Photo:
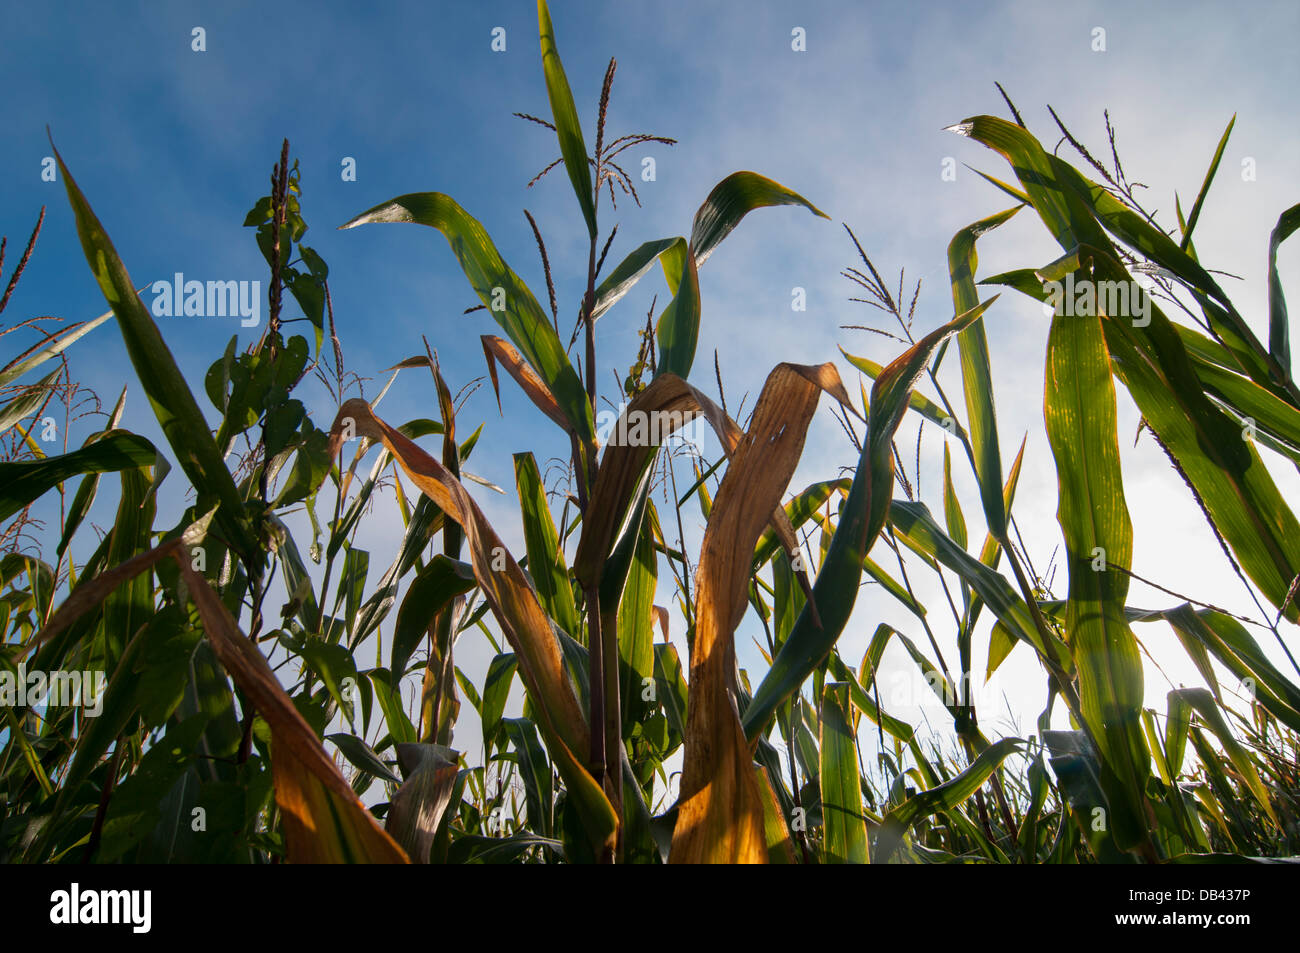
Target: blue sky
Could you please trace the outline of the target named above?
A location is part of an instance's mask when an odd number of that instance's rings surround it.
[[[733,233],[700,272],[704,312],[695,381],[712,392],[711,354],[718,348],[729,406],[754,398],[774,363],[836,361],[852,392],[857,382],[836,346],[887,363],[898,345],[839,325],[882,322],[848,299],[856,290],[837,273],[854,259],[840,221],[851,225],[883,274],[923,280],[916,329],[926,331],[952,315],[944,251],[954,231],[1010,204],[963,164],[1008,176],[998,156],[941,129],[972,114],[1007,114],[993,83],[1000,80],[1045,144],[1054,145],[1048,102],[1088,144],[1104,148],[1103,109],[1109,109],[1130,177],[1153,185],[1147,206],[1169,213],[1175,188],[1187,204],[1231,115],[1239,118],[1197,235],[1202,261],[1244,278],[1227,288],[1262,335],[1267,237],[1280,211],[1300,199],[1300,137],[1294,121],[1299,13],[1295,3],[1078,3],[1063,7],[1029,3],[553,2],[557,38],[590,145],[600,84],[609,56],[618,57],[609,131],[664,134],[680,141],[629,153],[630,171],[644,155],[656,158],[656,182],[638,183],[644,205],[602,206],[602,232],[619,221],[611,264],[648,238],[687,234],[695,209],[720,178],[750,168],[798,190],[830,215],[830,223],[795,209],[760,210]],[[0,44],[0,77],[6,96],[6,147],[0,155],[0,231],[20,247],[41,205],[49,207],[39,246],[5,320],[48,313],[79,321],[106,308],[81,255],[62,185],[40,181],[46,125],[139,285],[183,271],[188,279],[265,279],[265,267],[242,217],[266,186],[283,137],[301,161],[307,240],[331,266],[331,292],[348,366],[382,384],[383,369],[422,350],[420,334],[438,351],[453,390],[485,372],[477,335],[496,331],[484,314],[460,315],[475,300],[441,237],[429,229],[370,227],[340,233],[334,227],[377,202],[408,191],[446,191],[487,227],[505,257],[543,300],[546,289],[522,207],[538,218],[555,269],[566,341],[585,277],[586,237],[569,184],[559,170],[528,191],[524,185],[559,153],[550,132],[512,117],[514,110],[546,115],[533,2],[367,4],[301,3],[40,4],[11,8]],[[1150,440],[1130,447],[1138,415],[1121,392],[1120,426],[1138,572],[1239,611],[1253,610],[1180,484]],[[1047,325],[1036,307],[1007,293],[987,316],[1004,459],[1030,434],[1017,510],[1034,562],[1046,565],[1058,540],[1054,467],[1042,429],[1042,363]],[[505,381],[502,418],[487,387],[466,404],[461,426],[487,425],[470,469],[510,489],[512,452],[533,448],[541,464],[567,447]],[[233,318],[160,318],[163,334],[195,390],[230,336],[251,337]],[[602,390],[627,368],[652,294],[667,295],[655,274],[597,325]],[[1058,252],[1030,212],[981,241],[980,274],[1049,262]],[[70,352],[75,374],[110,406],[130,372],[119,334],[109,322]],[[818,412],[794,487],[831,476],[856,456],[828,413]],[[878,620],[923,635],[878,589],[866,589],[842,654],[855,663]],[[391,420],[435,415],[428,376],[405,371],[380,409]],[[1044,695],[1036,666],[1016,653],[1003,679],[1026,731]],[[401,527],[394,510],[381,504],[361,532],[376,574],[392,559]],[[521,540],[515,500],[471,488],[508,543]],[[138,385],[130,385],[125,423],[162,443]],[[943,450],[931,427],[922,460],[931,505]],[[463,667],[479,681],[491,651],[462,642]],[[975,482],[963,471],[956,476],[969,522],[979,523]],[[742,665],[759,667],[751,618],[738,637]],[[1297,296],[1295,243],[1279,256],[1284,286]],[[1139,629],[1154,655],[1177,647],[1171,637],[1149,625]],[[1135,585],[1132,603],[1164,607],[1171,598]],[[1153,670],[1147,700],[1161,711],[1168,684]],[[335,410],[318,390],[310,407],[322,427]],[[921,688],[910,709],[945,724]],[[342,158],[356,158],[357,182],[340,180]],[[792,288],[806,289],[807,312],[790,311]],[[890,651],[885,669],[906,674],[911,663]],[[1300,480],[1279,474],[1285,494],[1300,500]],[[506,51],[491,51],[493,28],[506,29]],[[1196,674],[1173,664],[1170,678],[1200,684]],[[940,178],[945,156],[957,160],[956,181]],[[191,50],[193,28],[206,30],[206,52]],[[806,52],[791,50],[793,28],[806,30]],[[1092,50],[1095,27],[1106,30],[1106,51]],[[943,378],[950,394],[959,390],[951,360]],[[1255,181],[1240,177],[1243,159],[1255,161]],[[909,423],[899,446],[915,445]],[[941,606],[938,588],[919,592]]]

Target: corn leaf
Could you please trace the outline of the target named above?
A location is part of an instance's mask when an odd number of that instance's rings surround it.
[[[1149,322],[1141,326],[1126,316],[1106,315],[1103,323],[1110,360],[1148,424],[1173,456],[1247,575],[1290,620],[1300,620],[1300,607],[1285,601],[1291,582],[1300,572],[1300,525],[1241,429],[1205,397],[1178,331],[1149,299]],[[1102,228],[1197,290],[1224,341],[1243,369],[1259,386],[1271,389],[1288,379],[1233,308],[1213,278],[1175,243],[1061,161],[1048,155],[1036,139],[1018,126],[985,115],[962,123],[962,130],[1007,157],[1047,226],[1067,253],[1092,260],[1094,279],[1127,283],[1131,277],[1119,263]]]
[[[730,689],[735,667],[734,632],[745,610],[753,549],[790,479],[801,455],[807,427],[817,404],[820,389],[806,369],[782,363],[769,375],[756,405],[748,432],[737,448],[718,491],[702,545],[698,581],[696,629],[692,647],[689,706],[678,813],[670,862],[767,862],[762,795],[755,782],[750,751],[738,717],[737,702]]]
[[[970,445],[989,531],[997,539],[1005,538],[1007,517],[1003,506],[1001,461],[993,399],[994,390],[986,336],[981,318],[957,334],[964,392],[970,429]],[[974,278],[978,262],[976,243],[978,237],[1008,221],[1023,207],[1018,205],[968,226],[955,235],[948,246],[948,261],[955,313],[962,314],[979,304]]]
[[[688,377],[693,363],[698,337],[701,309],[697,266],[694,257],[687,255],[673,298],[660,317],[657,327],[658,362],[656,366],[656,375],[673,374],[684,379]]]
[[[753,741],[761,735],[779,705],[793,693],[830,652],[848,620],[858,592],[865,557],[887,519],[893,480],[892,438],[908,406],[909,395],[935,347],[946,338],[977,320],[994,298],[926,335],[880,374],[873,387],[866,440],[852,484],[813,589],[813,598],[800,614],[791,633],[757,690],[744,716],[745,735]]]
[[[199,495],[199,511],[206,512],[214,502],[220,504],[216,519],[227,541],[243,556],[249,567],[260,567],[265,556],[253,537],[239,494],[196,401],[113,246],[107,234],[55,148],[55,157],[59,164],[86,259],[117,319],[129,357],[162,429],[181,466]]]
[[[849,685],[842,683],[826,683],[820,710],[821,729],[819,742],[821,799],[824,822],[823,856],[825,863],[836,864],[848,863],[863,864],[869,861],[867,832],[863,811],[857,747],[849,712]]]
[[[1103,768],[1115,773],[1127,797],[1112,796],[1112,822],[1117,843],[1124,848],[1135,846],[1145,835],[1144,804],[1150,757],[1140,725],[1143,690],[1142,660],[1137,643],[1124,614],[1132,552],[1132,527],[1123,491],[1116,426],[1116,399],[1100,316],[1065,315],[1058,310],[1049,330],[1044,415],[1057,470],[1059,489],[1058,518],[1065,538],[1069,575],[1069,597],[1066,620],[1067,638],[1076,663],[1082,712],[1099,748]],[[1102,785],[1108,786],[1108,772],[1103,770]]]
[[[514,454],[514,467],[523,520],[524,535],[532,579],[542,606],[561,628],[575,638],[581,635],[581,626],[558,537],[546,500],[545,489],[532,453]]]
[[[588,155],[574,101],[556,45],[554,30],[546,0],[537,0],[540,44],[546,88],[565,167],[579,201],[590,235],[594,239],[597,233],[595,202]]]
[[[618,822],[614,808],[576,753],[589,750],[590,732],[565,671],[557,635],[526,577],[468,493],[448,471],[413,442],[375,416],[365,401],[355,397],[341,407],[331,432],[331,457],[336,453],[343,437],[345,421],[351,421],[356,435],[379,441],[398,461],[408,476],[446,515],[461,526],[471,553],[474,574],[486,601],[519,659],[519,672],[533,701],[538,723],[556,765],[580,811],[585,830],[595,846],[613,845]]]
[[[697,212],[693,223],[690,244],[697,266],[702,265],[722,241],[748,213],[758,208],[785,205],[800,205],[822,219],[830,218],[800,195],[768,178],[750,171],[738,171],[728,176],[716,185]]]
[[[596,290],[596,302],[592,314],[592,320],[597,319],[629,292],[634,285],[648,272],[664,253],[674,248],[685,249],[685,239],[679,237],[647,241],[630,253],[605,279]]]
[[[594,437],[594,421],[584,388],[567,357],[554,327],[530,290],[504,261],[483,226],[448,196],[440,193],[412,193],[381,203],[339,227],[346,229],[369,223],[409,222],[429,226],[443,233],[473,289],[562,409],[570,429],[586,444]]]
[[[407,863],[408,856],[364,807],[349,786],[311,728],[289,698],[262,654],[237,626],[204,577],[193,570],[185,558],[176,559],[201,619],[207,636],[223,666],[271,729],[275,795],[284,826],[287,859],[292,863]]]
[[[1271,354],[1281,368],[1289,374],[1291,369],[1288,314],[1280,278],[1277,269],[1277,253],[1279,245],[1300,227],[1300,203],[1282,213],[1270,236],[1268,269],[1270,322],[1269,349]]]
[[[57,356],[81,338],[113,316],[114,312],[111,310],[93,319],[73,324],[54,334],[50,340],[42,345],[32,353],[16,358],[0,370],[0,387],[6,387],[34,368]]]
[[[65,481],[79,475],[119,471],[154,465],[161,459],[152,443],[143,437],[123,430],[110,431],[98,440],[70,453],[38,460],[0,463],[0,520],[6,519],[36,500],[46,492]]]

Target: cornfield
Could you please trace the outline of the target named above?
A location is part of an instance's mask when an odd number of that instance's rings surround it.
[[[952,308],[945,322],[913,333],[917,299],[888,284],[847,225],[845,280],[892,330],[861,356],[861,337],[819,365],[776,364],[747,413],[728,411],[720,368],[696,352],[706,311],[698,271],[748,215],[830,217],[806,197],[754,171],[725,176],[700,204],[686,235],[648,240],[607,268],[616,197],[637,198],[624,150],[674,144],[663,135],[606,135],[615,61],[606,72],[589,149],[545,1],[537,2],[538,35],[549,117],[523,116],[559,144],[539,188],[573,187],[588,263],[569,341],[541,227],[528,215],[547,291],[528,287],[468,208],[438,191],[397,195],[340,226],[405,223],[436,229],[480,304],[460,320],[479,331],[491,388],[520,390],[569,455],[548,465],[537,447],[510,447],[525,546],[512,552],[469,488],[482,425],[461,419],[460,391],[479,370],[441,363],[431,341],[414,342],[375,400],[353,395],[322,257],[305,244],[304,183],[287,141],[246,221],[267,264],[268,322],[256,342],[232,340],[198,387],[183,376],[150,311],[62,154],[54,153],[86,260],[110,308],[101,318],[48,331],[0,368],[0,542],[0,857],[11,863],[471,863],[1092,864],[1294,860],[1300,849],[1300,668],[1293,659],[1300,584],[1300,523],[1274,477],[1300,463],[1300,389],[1294,381],[1277,249],[1300,225],[1300,204],[1281,212],[1269,241],[1267,344],[1198,256],[1193,237],[1233,128],[1229,122],[1191,206],[1168,231],[1141,204],[1118,162],[1101,163],[1061,124],[1072,162],[1014,118],[974,115],[950,130],[982,147],[1004,207],[956,232],[947,248]],[[1250,619],[1172,592],[1164,609],[1129,604],[1134,537],[1119,450],[1118,387],[1170,462],[1169,493],[1189,494],[1260,611]],[[1045,304],[1043,420],[1057,479],[1061,583],[1033,566],[1013,518],[1025,449],[1000,446],[987,322],[1013,292]],[[90,399],[71,374],[80,353],[116,325],[167,444],[161,447],[125,426],[122,397],[83,445],[52,454],[34,437],[48,413],[86,414]],[[1026,737],[992,734],[973,690],[1015,650],[1034,658],[1046,705]],[[951,719],[942,734],[905,721],[883,703],[877,675],[890,645],[904,649]],[[1205,685],[1169,691],[1163,711],[1145,707],[1141,622],[1167,625]],[[1015,215],[1037,217],[1061,256],[995,275],[980,275],[977,252]],[[857,466],[792,488],[818,408],[838,417]],[[613,393],[599,378],[596,320],[644,327]],[[46,672],[105,676],[95,706],[40,704]],[[944,444],[942,473],[909,474],[899,428],[908,419]],[[354,544],[375,506],[397,507],[405,533],[381,553]],[[379,398],[401,386],[428,396],[428,415],[399,423],[381,416]],[[910,612],[911,630],[874,621],[859,595],[866,583]],[[176,525],[159,522],[158,488],[170,471],[191,490]],[[640,318],[619,302],[659,271],[668,303]],[[739,667],[736,633],[745,618],[762,626],[764,669]],[[487,678],[475,685],[455,663],[468,641],[492,646]],[[310,377],[335,397],[333,419],[313,418],[298,388]],[[98,539],[85,517],[96,499],[113,495],[117,519]],[[465,704],[481,723],[481,760],[454,733]],[[967,466],[979,490],[980,513],[963,512],[953,480]],[[691,450],[677,432],[706,426],[721,451],[712,459]],[[938,376],[943,360],[960,362],[961,394],[947,395]],[[845,632],[871,632],[862,658],[841,655]],[[946,605],[923,605],[920,580],[938,583]],[[621,408],[611,429],[597,427],[602,400]],[[704,524],[700,545],[688,548],[682,520]],[[973,671],[977,639],[987,639],[987,671]],[[668,636],[674,620],[686,634],[686,658]],[[34,233],[9,288],[37,249]]]

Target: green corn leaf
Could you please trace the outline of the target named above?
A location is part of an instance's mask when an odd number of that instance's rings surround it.
[[[1048,154],[1031,134],[1016,125],[994,117],[982,116],[970,119],[954,127],[1003,155],[1012,165],[1041,217],[1063,248],[1068,251],[1083,243],[1104,247],[1108,244],[1101,232],[1102,228],[1134,251],[1177,276],[1197,293],[1217,331],[1230,339],[1231,346],[1252,378],[1264,385],[1272,374],[1282,380],[1282,374],[1212,276],[1175,242],[1107,192],[1105,188],[1085,178],[1065,161]]]
[[[1289,619],[1300,620],[1300,607],[1285,601],[1291,582],[1300,572],[1300,526],[1252,445],[1243,438],[1243,430],[1206,397],[1178,331],[1154,303],[1144,298],[1147,320],[1142,325],[1126,316],[1105,315],[1103,324],[1110,360],[1148,424],[1173,456],[1246,574]],[[1261,387],[1273,389],[1288,378],[1258,342],[1211,276],[1176,244],[1061,161],[1047,155],[1038,141],[1021,128],[990,117],[979,117],[961,125],[973,136],[1009,158],[1041,217],[1068,255],[1056,267],[1068,271],[1070,255],[1092,261],[1094,280],[1128,283],[1131,276],[1118,262],[1101,225],[1128,246],[1173,273],[1194,289],[1238,365]],[[1022,291],[1045,298],[1041,284],[1036,292],[1025,282]]]
[[[1217,171],[1236,119],[1235,113],[1221,137],[1206,175],[1185,224],[1182,229],[1183,235],[1179,245],[1182,250],[1189,251],[1191,243],[1192,233],[1198,221],[1201,210],[1211,184]]]
[[[785,205],[800,205],[822,219],[830,218],[800,195],[772,180],[753,172],[739,171],[728,176],[716,185],[697,212],[693,224],[690,244],[697,265],[701,265],[724,239],[748,213],[758,208]]]
[[[993,400],[993,381],[983,320],[978,320],[957,334],[967,412],[971,430],[970,444],[988,527],[994,537],[1000,539],[1006,535],[1006,514],[1003,508],[1001,462]],[[955,313],[966,313],[978,304],[978,294],[974,280],[977,264],[976,242],[978,237],[1008,221],[1023,207],[1019,205],[968,226],[955,235],[948,247],[949,270]]]
[[[1246,628],[1237,620],[1219,611],[1207,609],[1194,610],[1187,604],[1159,614],[1168,621],[1183,638],[1185,643],[1193,641],[1201,644],[1222,664],[1246,685],[1260,705],[1293,730],[1300,731],[1300,689],[1272,664]]]
[[[701,309],[697,267],[693,257],[686,255],[672,301],[661,315],[657,327],[658,362],[656,368],[656,376],[671,373],[687,380],[693,363],[698,338]]]
[[[655,655],[655,675],[658,697],[662,704],[670,726],[677,739],[684,738],[688,700],[688,688],[676,648],[670,643],[656,643],[653,647]]]
[[[686,244],[685,239],[680,237],[662,239],[645,242],[627,256],[605,279],[596,290],[596,300],[591,319],[597,319],[629,292],[632,287],[649,271],[660,257],[671,249],[679,248],[684,252]]]
[[[1135,846],[1145,836],[1144,805],[1150,757],[1140,725],[1143,684],[1142,656],[1124,614],[1132,552],[1132,527],[1123,491],[1116,426],[1116,401],[1101,317],[1065,314],[1058,310],[1049,330],[1044,415],[1057,470],[1059,489],[1058,517],[1065,540],[1070,577],[1066,629],[1079,675],[1079,692],[1083,715],[1098,746],[1104,768],[1115,774],[1126,796],[1110,798],[1115,840],[1123,849]],[[1109,775],[1104,769],[1101,782],[1107,787]]]
[[[897,500],[891,504],[889,516],[890,525],[900,541],[920,555],[936,559],[966,582],[1015,637],[1029,644],[1042,655],[1069,669],[1071,665],[1068,648],[1056,638],[1045,644],[1035,626],[1029,608],[1004,576],[970,555],[945,534],[924,504]]]
[[[78,340],[113,316],[114,311],[110,310],[94,319],[74,324],[57,332],[50,341],[25,358],[17,358],[0,370],[0,387],[5,387],[18,379],[29,371],[60,354]]]
[[[531,576],[541,604],[551,618],[570,635],[578,637],[582,631],[558,535],[547,504],[545,491],[535,459],[531,453],[514,454],[514,467],[523,520],[524,535]]]
[[[150,549],[150,536],[156,508],[155,500],[149,490],[150,478],[143,469],[125,469],[120,472],[121,491],[117,513],[110,536],[111,541],[107,556],[110,565],[119,566]],[[154,616],[154,586],[149,574],[140,574],[116,587],[106,598],[104,604],[104,641],[106,666],[112,668],[123,649],[126,640]]]
[[[354,735],[345,733],[334,733],[326,736],[327,740],[333,742],[349,763],[359,770],[399,785],[401,781],[364,740]]]
[[[887,572],[868,556],[863,563],[863,568],[867,575],[879,584],[906,608],[919,618],[925,618],[927,614],[927,608],[916,601],[912,594]]]
[[[654,600],[658,573],[653,528],[650,519],[641,519],[639,529],[633,540],[635,544],[617,610],[618,646],[622,684],[620,689],[623,711],[623,734],[628,735],[634,725],[644,724],[654,703],[643,699],[645,680],[654,680],[654,626],[656,611]],[[617,546],[611,563],[618,559]]]
[[[1212,695],[1205,688],[1177,689],[1178,693],[1217,737],[1232,764],[1260,807],[1274,823],[1278,822],[1268,791],[1260,776],[1254,759],[1232,732]]]
[[[1221,365],[1198,356],[1189,347],[1189,356],[1195,372],[1206,393],[1228,408],[1243,421],[1242,429],[1249,437],[1254,430],[1254,436],[1260,437],[1260,432],[1283,443],[1286,449],[1280,451],[1292,456],[1300,453],[1300,410],[1271,391]]]
[[[549,837],[553,829],[552,809],[553,805],[552,784],[553,769],[543,747],[535,725],[529,719],[511,719],[504,720],[506,731],[515,750],[521,777],[524,783],[529,830]]]
[[[1084,731],[1042,731],[1043,740],[1050,752],[1050,766],[1057,778],[1060,791],[1069,804],[1076,829],[1083,833],[1093,854],[1099,862],[1107,864],[1136,863],[1137,859],[1133,854],[1117,848],[1110,832],[1111,807],[1101,782],[1102,771],[1096,751]]]
[[[687,379],[694,360],[700,317],[698,269],[732,229],[750,212],[758,208],[781,205],[801,205],[820,217],[828,217],[801,196],[771,180],[755,173],[742,171],[730,175],[715,187],[698,211],[693,224],[689,254],[679,254],[682,250],[674,244],[661,252],[661,258],[674,298],[660,318],[657,331],[659,352],[657,374],[672,373]]]
[[[1017,638],[1013,635],[1008,627],[999,620],[992,627],[987,658],[986,679],[990,679],[1017,643]]]
[[[411,193],[380,204],[340,226],[346,229],[369,223],[411,222],[428,226],[442,231],[473,289],[512,342],[545,383],[570,422],[573,431],[585,445],[594,438],[594,421],[586,393],[546,313],[523,281],[506,265],[484,227],[448,196],[440,193]]]
[[[820,743],[820,780],[824,828],[823,855],[825,863],[868,863],[868,843],[859,776],[858,753],[849,711],[849,685],[842,683],[828,683],[825,688],[820,711],[821,732]]]
[[[159,458],[157,450],[147,439],[126,431],[111,431],[95,442],[67,454],[36,460],[0,464],[0,520],[6,519],[36,500],[47,491],[67,480],[80,475],[127,470],[156,464]]]
[[[1284,371],[1289,375],[1291,367],[1287,308],[1277,267],[1277,252],[1279,245],[1300,227],[1300,203],[1282,213],[1270,236],[1268,273],[1269,277],[1270,353]]]
[[[535,848],[542,848],[561,860],[566,857],[563,841],[543,837],[524,831],[519,831],[507,837],[472,835],[462,836],[454,841],[447,857],[447,864],[477,863],[490,864],[510,863],[529,850]]]
[[[886,713],[877,707],[873,695],[869,692],[870,674],[867,674],[865,683],[855,678],[853,672],[839,657],[837,652],[832,652],[828,662],[828,677],[848,685],[850,701],[861,713],[895,738],[906,743],[912,743],[915,736],[915,729],[910,725]],[[893,630],[883,624],[878,630],[884,629]]]
[[[959,422],[950,416],[944,408],[916,390],[913,390],[909,398],[909,407],[917,412],[925,419],[940,426],[949,432],[965,437],[966,432]],[[882,365],[869,359],[849,354],[840,347],[841,352],[850,363],[868,377],[874,381],[884,369]]]
[[[13,399],[0,408],[0,432],[4,432],[25,418],[32,416],[45,405],[52,394],[55,381],[62,373],[62,368],[58,368],[41,380],[22,391]],[[40,425],[40,421],[33,421],[30,430]]]
[[[86,259],[117,319],[129,356],[162,429],[180,465],[199,494],[199,510],[210,509],[204,500],[220,504],[216,519],[227,541],[239,552],[250,567],[261,567],[265,556],[261,547],[256,543],[238,491],[196,401],[115,250],[107,234],[55,148],[55,156],[61,171]]]
[[[493,744],[499,744],[499,735],[504,711],[517,668],[517,658],[514,653],[503,653],[497,655],[490,664],[484,683],[480,715],[484,745],[490,749]]]
[[[958,546],[965,550],[968,544],[966,523],[952,482],[951,457],[947,443],[944,444],[944,473],[943,494],[945,521],[949,535]],[[1001,500],[1001,490],[998,496]]]
[[[541,52],[547,93],[565,166],[581,207],[590,235],[594,239],[597,233],[595,202],[588,155],[574,101],[556,45],[554,30],[546,0],[538,0],[537,6]]]
[[[374,669],[368,673],[392,740],[396,743],[418,743],[417,731],[402,707],[400,691],[393,685],[389,672],[385,669]]]
[[[795,496],[784,508],[792,528],[797,530],[817,514],[832,496],[837,493],[847,493],[851,485],[851,480],[847,478],[813,483]],[[769,526],[760,537],[755,549],[753,568],[755,572],[768,562],[782,547],[774,529]]]
[[[1183,767],[1192,709],[1185,695],[1180,690],[1169,691],[1167,698],[1167,716],[1164,743],[1164,753],[1169,776],[1168,783],[1173,784],[1180,775]]]

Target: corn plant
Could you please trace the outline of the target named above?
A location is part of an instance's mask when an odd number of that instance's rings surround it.
[[[1232,129],[1228,125],[1188,216],[1178,204],[1179,238],[1164,233],[1134,196],[1111,139],[1114,168],[1105,168],[1061,125],[1060,130],[1104,184],[1044,150],[1011,106],[1016,122],[980,115],[951,127],[1008,159],[1020,187],[983,175],[1019,203],[959,231],[947,249],[956,310],[975,302],[976,240],[1029,205],[1066,252],[1055,263],[985,278],[979,285],[1006,285],[1054,307],[1047,337],[1045,420],[1059,479],[1059,520],[1065,544],[1068,593],[1059,601],[1010,536],[1010,514],[1024,446],[1004,481],[986,335],[978,323],[957,334],[966,422],[938,383],[939,352],[927,372],[939,399],[913,394],[911,409],[946,433],[942,524],[911,494],[890,504],[889,537],[899,563],[901,583],[878,566],[869,572],[919,618],[939,667],[900,634],[881,628],[867,655],[878,660],[881,640],[900,638],[937,687],[973,767],[1003,743],[986,741],[962,689],[970,684],[973,628],[985,606],[995,615],[988,651],[990,676],[1018,643],[1028,644],[1047,676],[1049,695],[1024,792],[1008,797],[998,771],[988,772],[998,811],[988,810],[976,791],[979,820],[962,844],[986,857],[1039,861],[1086,853],[1102,861],[1179,859],[1219,851],[1273,855],[1294,852],[1295,828],[1287,813],[1297,713],[1296,683],[1271,663],[1243,621],[1269,633],[1295,669],[1281,624],[1296,619],[1296,518],[1277,490],[1255,442],[1294,463],[1296,391],[1289,369],[1285,306],[1276,267],[1276,247],[1300,225],[1300,205],[1283,212],[1272,237],[1268,267],[1270,344],[1266,349],[1196,255],[1191,236]],[[1192,600],[1163,611],[1140,610],[1126,604],[1133,540],[1118,459],[1114,374],[1143,413],[1143,424],[1182,476],[1264,618],[1252,621]],[[1131,623],[1167,621],[1211,688],[1171,690],[1162,732],[1155,711],[1144,710],[1141,648]],[[949,572],[960,586],[960,607],[950,600],[961,668],[955,680],[905,572],[900,542],[942,579]],[[977,561],[968,554],[967,528],[950,476],[953,442],[976,476],[988,534]],[[862,266],[844,272],[908,334],[911,319],[858,245]],[[1057,777],[1057,795],[1074,819],[1073,831],[1057,823],[1055,838],[1043,838],[1049,782],[1044,754]],[[1236,712],[1219,684],[1214,661],[1254,690],[1245,715]],[[1049,715],[1057,698],[1068,708],[1074,731],[1051,731]],[[1189,737],[1200,762],[1199,778],[1183,773]],[[874,361],[848,356],[869,377],[882,373]],[[1190,318],[1188,325],[1172,322],[1155,298]],[[1138,272],[1155,278],[1154,299],[1132,277]],[[1012,578],[995,571],[1005,555]]]

